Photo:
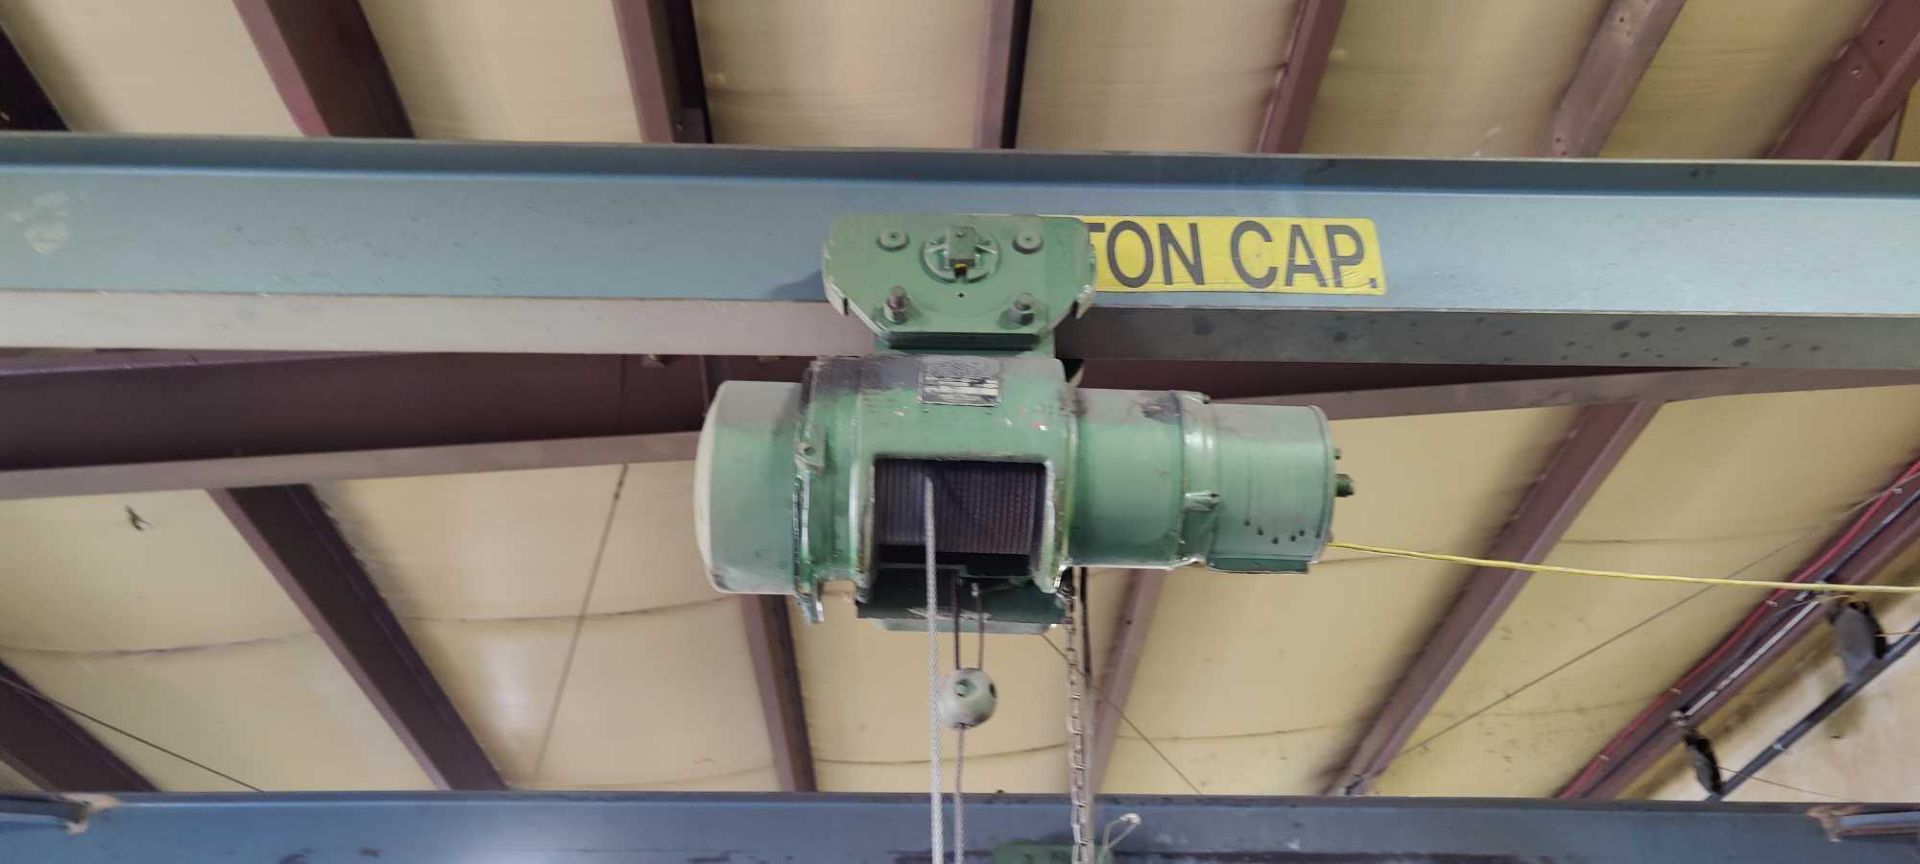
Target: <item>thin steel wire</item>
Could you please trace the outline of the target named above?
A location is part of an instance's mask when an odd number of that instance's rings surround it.
[[[1647,617],[1541,674],[1415,743],[1396,751],[1395,757],[1427,746],[1435,741],[1609,646],[1630,634],[1652,623],[1712,590],[1717,586],[1707,585],[1658,610]],[[1828,523],[1823,523],[1794,536],[1730,572],[1728,578],[1736,577],[1765,562],[1782,552],[1828,529],[1829,523],[1844,520],[1868,505],[1888,490],[1881,491],[1849,507]],[[1802,586],[1796,582],[1796,589]]]
[[[24,695],[40,700],[155,750],[254,792],[265,791],[236,777],[134,733],[10,678],[0,677],[0,682],[15,689]]]
[[[1150,736],[1146,735],[1136,723],[1126,714],[1121,706],[1107,697],[1096,684],[1094,688],[1095,698],[1111,707],[1124,724],[1180,779],[1193,794],[1203,794],[1195,782],[1181,770],[1178,766]],[[1070,662],[1063,650],[1043,633],[1040,640],[1065,661]]]
[[[938,689],[940,685],[939,636],[937,629],[937,614],[938,598],[935,555],[936,543],[934,493],[932,478],[928,476],[923,485],[923,527],[925,580],[926,586],[924,616],[926,623],[928,658],[928,697],[930,768],[930,861],[936,864],[944,860],[944,830],[942,814],[941,749],[941,725],[938,706]]]
[[[555,689],[537,753],[533,774],[533,786],[539,785],[559,714],[598,578],[630,466],[623,464],[617,477],[592,564],[587,584],[574,620],[561,673]]]
[[[956,755],[953,788],[953,851],[955,864],[963,862],[966,854],[964,805],[964,779],[965,749],[967,726],[959,725],[956,730]],[[961,639],[963,631],[958,577],[950,580],[951,588],[949,593],[952,606],[952,624],[954,631],[954,666],[956,673],[963,668]]]
[[[1736,579],[1728,577],[1710,577],[1603,570],[1498,560],[1333,541],[1326,546],[1371,555],[1440,562],[1535,573],[1596,577],[1645,582],[1689,584],[1802,592],[1909,594],[1920,594],[1920,586],[1869,584],[1865,585]]]

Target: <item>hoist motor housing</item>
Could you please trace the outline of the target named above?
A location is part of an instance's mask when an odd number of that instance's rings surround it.
[[[958,597],[963,619],[993,632],[1039,632],[1061,618],[1060,573],[1069,566],[1167,568],[1195,562],[1230,572],[1300,572],[1319,556],[1328,538],[1334,498],[1351,487],[1337,474],[1326,419],[1317,408],[1218,404],[1195,392],[1076,389],[1051,351],[1053,326],[1092,301],[1093,258],[1085,224],[1065,217],[889,215],[841,218],[827,243],[823,268],[829,300],[875,330],[876,354],[815,360],[801,384],[732,381],[719,388],[700,436],[695,493],[700,546],[714,585],[723,592],[796,594],[810,620],[819,620],[822,583],[850,581],[859,614],[891,627],[923,627],[927,603],[924,565],[926,496],[930,480],[942,625],[952,626],[951,597]]]

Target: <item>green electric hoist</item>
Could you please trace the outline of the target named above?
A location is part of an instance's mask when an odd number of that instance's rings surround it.
[[[820,620],[822,583],[849,580],[859,615],[893,629],[924,627],[927,613],[926,556],[931,548],[943,598],[969,596],[965,610],[937,600],[937,619],[1002,633],[1041,632],[1061,618],[1060,576],[1066,567],[1171,568],[1195,562],[1226,572],[1301,572],[1328,542],[1334,497],[1351,492],[1350,480],[1336,473],[1327,422],[1317,408],[1219,404],[1196,392],[1077,389],[1053,353],[1053,328],[1092,304],[1094,265],[1087,227],[1074,218],[1029,216],[867,215],[836,220],[824,251],[824,290],[835,308],[859,317],[878,337],[874,354],[816,359],[801,384],[733,381],[719,388],[700,436],[696,485],[699,543],[713,583],[721,592],[795,594],[808,620]]]

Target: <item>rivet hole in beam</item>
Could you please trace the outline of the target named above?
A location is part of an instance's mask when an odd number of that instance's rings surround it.
[[[1541,153],[1556,157],[1597,157],[1685,4],[1685,0],[1614,0],[1607,7],[1549,123]]]
[[[1882,0],[1867,16],[1857,34],[1844,44],[1770,152],[1770,157],[1786,159],[1848,159],[1856,157],[1903,105],[1920,75],[1920,0]]]

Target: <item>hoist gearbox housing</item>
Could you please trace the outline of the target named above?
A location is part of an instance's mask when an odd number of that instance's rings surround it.
[[[1169,568],[1196,562],[1228,572],[1300,572],[1319,556],[1328,538],[1334,498],[1349,487],[1337,474],[1325,416],[1316,408],[1216,404],[1196,392],[1076,389],[1051,351],[1053,326],[1090,303],[1093,266],[1087,230],[1078,220],[1062,217],[891,215],[841,218],[827,243],[823,268],[828,299],[875,330],[875,354],[818,359],[800,384],[728,381],[717,392],[699,441],[695,496],[701,551],[716,589],[731,592],[795,594],[811,620],[818,620],[823,582],[850,581],[859,615],[892,627],[924,627],[927,493],[930,484],[942,624],[950,627],[955,596],[969,628],[980,615],[991,632],[1038,632],[1060,619],[1059,576],[1065,567]]]

